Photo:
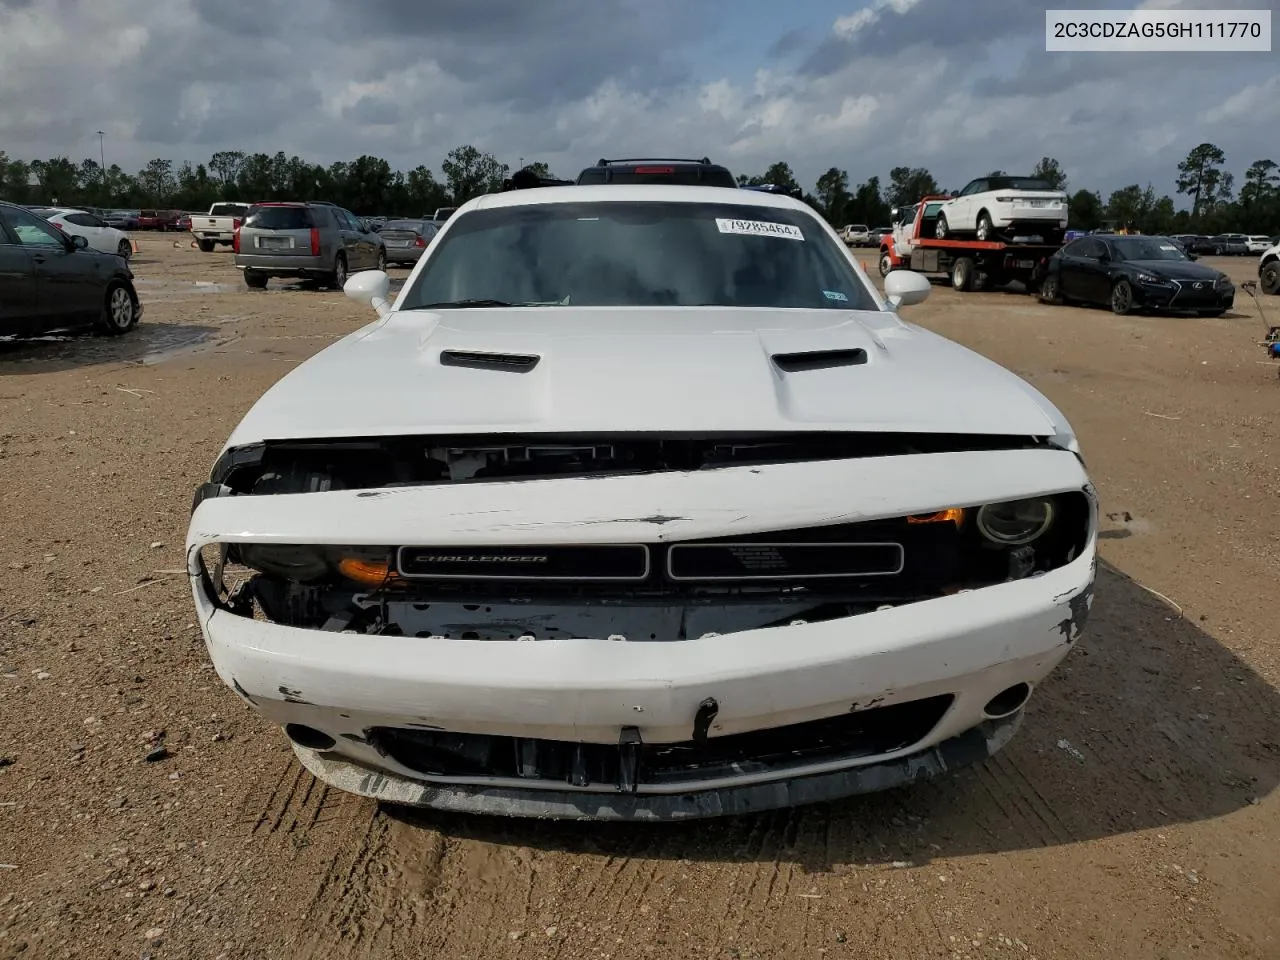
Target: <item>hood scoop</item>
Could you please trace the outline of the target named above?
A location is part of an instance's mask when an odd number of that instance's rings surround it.
[[[845,348],[772,354],[771,358],[774,364],[782,371],[788,373],[811,371],[866,364],[868,360],[867,350],[860,348]]]
[[[441,366],[448,366],[520,373],[526,373],[534,369],[541,359],[538,355],[452,350],[443,350],[440,355]]]

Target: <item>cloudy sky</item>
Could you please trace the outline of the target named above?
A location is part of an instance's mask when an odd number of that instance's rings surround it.
[[[1044,52],[1044,9],[1115,7],[1115,2],[1025,0],[325,0],[0,0],[0,147],[13,157],[98,157],[97,129],[105,131],[106,159],[133,171],[155,156],[200,162],[216,150],[283,151],[326,163],[371,152],[404,169],[424,162],[436,170],[449,148],[469,142],[513,165],[521,158],[547,160],[556,174],[568,177],[601,156],[708,155],[738,172],[754,173],[783,158],[807,187],[832,164],[847,170],[854,183],[898,165],[925,166],[952,190],[993,168],[1027,172],[1042,154],[1059,158],[1074,187],[1108,190],[1138,181],[1172,193],[1176,162],[1203,139],[1220,145],[1238,182],[1250,161],[1269,156],[1280,161],[1280,54],[1052,54]],[[1148,0],[1144,7],[1273,8],[1277,0]]]

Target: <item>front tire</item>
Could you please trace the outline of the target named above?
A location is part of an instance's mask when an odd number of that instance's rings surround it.
[[[1273,295],[1280,294],[1280,260],[1270,260],[1262,269],[1260,276],[1260,286],[1264,293]]]
[[[119,336],[133,329],[137,322],[137,304],[127,287],[122,283],[117,281],[109,285],[104,298],[104,302],[98,325],[101,332],[111,336]]]
[[[975,268],[973,260],[967,257],[960,257],[955,260],[951,269],[952,288],[958,291],[965,292],[973,290]]]
[[[1112,289],[1110,300],[1111,309],[1114,314],[1122,316],[1131,313],[1134,307],[1133,288],[1127,280],[1121,279],[1116,282]]]
[[[385,250],[380,250],[377,257],[375,269],[385,272],[387,268],[387,259]]]
[[[985,211],[979,215],[976,226],[976,237],[978,241],[985,242],[992,240],[994,236],[994,228],[990,217]]]
[[[893,269],[892,259],[888,253],[885,252],[881,254],[879,261],[879,273],[882,278],[886,277]]]

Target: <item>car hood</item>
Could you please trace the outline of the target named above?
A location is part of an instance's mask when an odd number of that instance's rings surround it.
[[[1167,260],[1126,260],[1124,265],[1169,279],[1178,280],[1196,280],[1213,282],[1221,275],[1221,271],[1199,263]]]
[[[226,443],[227,447],[266,440],[390,435],[558,432],[867,431],[1052,436],[1069,430],[1055,408],[1022,380],[980,355],[885,312],[692,308],[540,308],[395,311],[327,348],[283,378],[255,404]],[[440,360],[444,351],[512,354],[538,358],[526,372],[447,365]],[[864,362],[786,372],[772,357],[813,351],[865,351]]]

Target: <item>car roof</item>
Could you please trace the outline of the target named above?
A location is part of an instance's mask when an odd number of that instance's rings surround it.
[[[482,195],[459,207],[459,213],[476,209],[489,209],[549,203],[593,203],[639,201],[685,203],[724,204],[770,209],[798,210],[814,214],[808,205],[787,195],[711,186],[651,184],[613,184],[609,185],[577,185],[512,191]]]

